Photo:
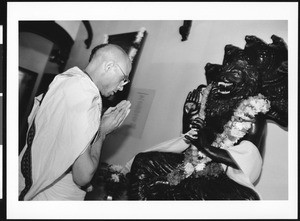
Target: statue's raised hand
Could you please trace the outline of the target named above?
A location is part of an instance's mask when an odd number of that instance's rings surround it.
[[[194,115],[198,113],[200,109],[199,102],[199,100],[200,94],[198,89],[194,89],[193,91],[189,92],[189,93],[186,99],[184,106],[184,113],[190,115]]]
[[[184,133],[188,132],[190,128],[189,127],[192,121],[200,111],[200,94],[205,85],[201,85],[196,89],[195,89],[189,93],[184,104],[183,113],[183,128],[182,133]]]

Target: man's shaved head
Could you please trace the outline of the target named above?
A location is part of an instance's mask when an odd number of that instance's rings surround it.
[[[121,91],[126,83],[124,84],[130,73],[132,66],[131,61],[128,55],[120,46],[112,44],[102,44],[97,46],[92,50],[91,55],[89,59],[89,63],[86,68],[85,71],[91,78],[98,88],[101,93],[105,96],[109,96],[115,93],[119,90]]]
[[[120,46],[112,44],[103,44],[96,46],[92,51],[89,59],[89,63],[93,59],[99,57],[100,55],[102,59],[109,60],[119,60],[124,58],[125,56],[127,59],[128,55],[127,54]]]

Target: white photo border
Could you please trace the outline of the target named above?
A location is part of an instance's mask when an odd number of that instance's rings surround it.
[[[240,218],[247,218],[251,219],[260,218],[265,219],[297,218],[297,212],[298,195],[297,188],[298,184],[297,169],[297,126],[298,66],[298,3],[270,2],[259,3],[249,2],[240,3],[226,2],[216,2],[210,3],[190,2],[186,3],[180,2],[86,2],[8,2],[7,6],[7,74],[7,123],[7,173],[7,219],[29,218],[34,219],[73,219],[126,219],[130,218],[137,219],[204,219],[211,218],[218,219],[229,218],[233,219]],[[93,201],[75,202],[71,201],[65,202],[60,201],[50,202],[18,202],[18,139],[16,138],[18,129],[18,116],[16,112],[18,105],[18,20],[129,20],[242,20],[288,20],[289,70],[289,90],[294,92],[289,94],[289,199],[281,201],[236,202],[210,201],[182,201],[178,202],[162,201],[149,202],[123,201]]]

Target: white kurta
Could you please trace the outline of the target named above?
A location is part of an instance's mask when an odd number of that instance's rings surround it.
[[[74,182],[72,178],[72,174],[67,172],[74,162],[86,149],[99,128],[100,122],[102,103],[101,97],[98,89],[88,76],[76,66],[57,76],[50,85],[40,107],[39,102],[42,96],[36,97],[34,106],[28,120],[30,126],[34,116],[35,116],[36,133],[32,145],[32,178],[33,182],[32,186],[24,198],[24,200],[84,200],[85,193]],[[21,160],[27,148],[27,143],[19,157],[19,195],[25,186],[23,175],[20,170]]]

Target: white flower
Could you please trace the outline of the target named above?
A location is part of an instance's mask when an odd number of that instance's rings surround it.
[[[249,103],[250,103],[250,105],[254,106],[254,107],[258,105],[258,100],[260,99],[254,99],[252,96]]]
[[[264,113],[267,113],[265,112],[269,111],[270,107],[270,102],[268,100],[264,100],[264,104],[260,107],[260,111]]]
[[[215,147],[219,147],[219,145],[217,145],[221,142],[214,141],[211,145]]]
[[[247,100],[243,100],[240,105],[240,107],[243,106],[245,106],[249,104],[249,101]]]
[[[110,166],[112,170],[119,172],[124,168],[120,165],[112,165]]]
[[[144,35],[144,33],[146,29],[143,27],[142,27],[136,36],[135,43],[140,43],[141,40]]]
[[[243,129],[246,129],[247,130],[251,128],[252,124],[252,122],[243,122]]]
[[[244,123],[242,122],[234,122],[233,124],[236,129],[242,130],[244,127]]]
[[[233,143],[228,139],[226,139],[223,141],[225,148],[227,148],[233,145]]]
[[[235,128],[232,128],[231,132],[231,136],[237,137],[240,138],[244,136],[246,134],[239,129],[234,127]]]
[[[119,182],[120,180],[119,181],[119,176],[115,174],[113,174],[112,173],[111,178],[114,182]]]
[[[224,149],[226,149],[228,147],[226,146],[225,145],[222,141],[222,143],[219,143],[219,148]]]
[[[132,62],[137,52],[137,49],[132,47],[130,48],[129,57]]]
[[[141,32],[145,32],[146,30],[146,28],[145,27],[141,27],[139,31]]]
[[[235,113],[234,114],[235,117],[238,117],[244,120],[250,120],[250,118],[244,114],[247,112],[245,110],[243,111],[240,110]]]
[[[195,170],[198,171],[202,171],[205,167],[205,163],[200,163],[196,165]]]
[[[187,177],[191,175],[194,171],[194,166],[190,163],[188,162],[184,167],[184,169],[187,175],[185,176]]]
[[[85,190],[88,192],[94,191],[92,190],[94,189],[92,185],[89,185],[87,189]]]
[[[200,151],[198,151],[198,156],[203,158],[207,156]]]
[[[106,34],[104,34],[104,37],[103,44],[107,44],[108,42],[108,35]]]
[[[252,108],[249,106],[248,105],[245,109],[244,115],[245,114],[247,114],[252,116],[253,117],[256,113],[256,111]]]

